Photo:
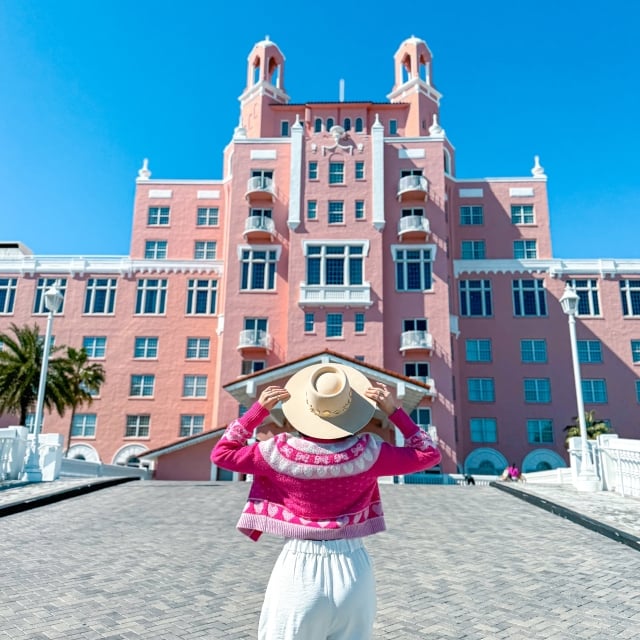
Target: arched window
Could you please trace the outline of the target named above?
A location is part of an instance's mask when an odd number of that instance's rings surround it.
[[[314,133],[318,133],[322,131],[322,119],[317,117],[314,121]]]
[[[331,129],[334,125],[334,119],[332,118],[328,118],[326,122],[326,130],[328,131],[332,130]]]
[[[363,122],[362,118],[359,117],[355,119],[355,132],[359,132],[358,133],[363,131]]]
[[[345,132],[350,130],[351,128],[351,119],[349,118],[345,118],[344,120],[343,127],[345,131]]]
[[[444,170],[445,174],[450,174],[451,170],[450,161],[450,157],[449,153],[447,149],[444,149],[443,154],[444,166]]]

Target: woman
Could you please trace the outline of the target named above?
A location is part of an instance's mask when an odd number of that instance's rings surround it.
[[[253,406],[239,419],[230,424],[212,452],[211,459],[216,465],[233,471],[254,475],[248,501],[237,525],[240,531],[255,541],[264,532],[286,538],[285,545],[274,567],[266,592],[259,623],[259,640],[365,640],[371,636],[375,613],[375,584],[371,562],[362,541],[363,537],[385,530],[385,525],[377,477],[412,473],[437,465],[442,456],[428,434],[419,428],[402,408],[397,408],[385,385],[372,386],[364,375],[351,367],[335,364],[308,366],[291,377],[284,388],[273,386],[267,387]],[[280,401],[286,420],[299,434],[281,433],[266,441],[247,445],[247,440]],[[378,407],[403,434],[405,441],[402,447],[389,445],[370,433],[357,434],[370,423]]]

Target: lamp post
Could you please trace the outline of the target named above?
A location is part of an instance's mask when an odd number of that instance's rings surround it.
[[[581,376],[578,356],[575,321],[578,310],[579,297],[574,288],[567,283],[563,294],[559,301],[563,311],[568,317],[572,357],[576,395],[581,444],[581,463],[575,486],[578,491],[593,492],[599,490],[599,479],[595,473],[588,445]]]
[[[44,305],[48,312],[44,344],[43,348],[36,407],[33,437],[28,459],[25,465],[24,472],[25,479],[31,482],[42,482],[42,471],[40,467],[39,436],[42,425],[43,409],[46,386],[53,320],[54,313],[58,311],[63,301],[63,296],[55,283],[44,292]]]

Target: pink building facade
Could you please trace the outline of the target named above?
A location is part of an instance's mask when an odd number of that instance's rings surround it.
[[[120,464],[165,451],[164,476],[207,479],[217,473],[201,460],[213,433],[235,417],[263,384],[291,374],[286,364],[327,352],[363,368],[368,375],[411,389],[406,405],[420,425],[437,432],[444,454],[442,472],[497,473],[514,460],[526,471],[566,465],[563,429],[577,413],[567,320],[558,301],[568,281],[580,295],[578,339],[585,404],[623,437],[638,437],[640,396],[640,260],[559,260],[552,256],[546,176],[536,157],[529,176],[471,179],[456,176],[455,151],[439,121],[440,95],[434,84],[431,52],[424,41],[413,37],[401,44],[393,59],[394,83],[386,103],[360,102],[292,103],[285,89],[285,62],[281,50],[269,39],[256,44],[249,55],[246,86],[240,98],[240,120],[223,155],[223,177],[210,181],[154,179],[145,160],[137,178],[130,256],[38,256],[18,243],[5,243],[0,259],[0,327],[46,322],[41,293],[55,280],[62,286],[65,304],[54,320],[55,343],[84,348],[106,368],[107,380],[99,396],[75,416],[70,455]],[[67,433],[70,416],[46,415],[43,431]]]

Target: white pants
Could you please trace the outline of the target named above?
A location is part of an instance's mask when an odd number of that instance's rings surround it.
[[[375,580],[371,561],[361,539],[330,541],[288,540],[274,566],[266,592],[259,624],[258,640],[367,640],[371,639],[376,607]]]

